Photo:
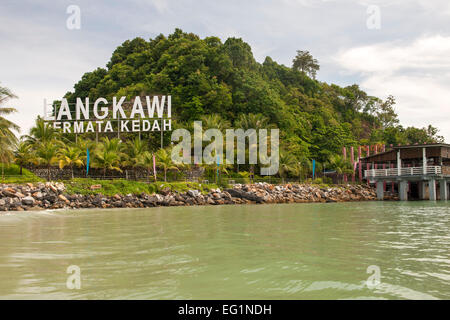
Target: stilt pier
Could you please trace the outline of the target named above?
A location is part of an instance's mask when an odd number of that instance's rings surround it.
[[[364,178],[371,184],[376,184],[377,197],[380,201],[384,199],[386,192],[396,193],[401,201],[414,200],[432,200],[449,200],[450,167],[450,145],[446,144],[429,144],[425,145],[416,145],[400,146],[394,147],[390,150],[370,156],[361,159],[362,165],[366,165],[369,169],[364,171]],[[388,186],[392,190],[386,190]],[[382,167],[384,169],[376,169]]]

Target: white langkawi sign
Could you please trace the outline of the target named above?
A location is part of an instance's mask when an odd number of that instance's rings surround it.
[[[61,129],[63,133],[74,133],[79,134],[93,132],[135,132],[162,131],[171,131],[171,95],[166,96],[145,96],[144,100],[140,96],[136,96],[131,102],[126,102],[126,97],[113,97],[111,102],[104,98],[98,98],[92,104],[87,97],[86,99],[76,98],[76,103],[70,107],[66,98],[62,98],[61,105],[56,108],[53,113],[53,117],[47,117],[47,104],[44,100],[44,120],[51,122],[55,129]],[[125,105],[132,105],[132,108],[124,108]]]

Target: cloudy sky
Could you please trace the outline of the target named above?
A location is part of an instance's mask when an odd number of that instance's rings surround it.
[[[139,36],[149,40],[161,33],[168,35],[177,27],[204,37],[214,35],[225,41],[227,37],[240,37],[250,44],[257,61],[262,62],[267,55],[289,67],[297,49],[308,50],[320,61],[319,80],[346,86],[357,82],[369,94],[385,98],[392,93],[397,99],[396,109],[403,125],[425,126],[431,124],[438,127],[449,143],[450,139],[450,4],[448,0],[270,0],[148,0],[110,1],[90,0],[83,1],[1,0],[0,6],[0,83],[20,97],[10,103],[20,111],[12,119],[23,128],[22,133],[27,133],[37,115],[42,113],[43,99],[60,99],[80,78],[83,74],[107,63],[114,49],[124,41]],[[81,24],[80,29],[67,29],[67,7],[75,4],[80,8]]]

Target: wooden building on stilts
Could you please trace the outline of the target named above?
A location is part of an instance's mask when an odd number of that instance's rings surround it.
[[[398,192],[400,200],[417,199],[423,200],[428,199],[433,201],[438,200],[448,200],[449,196],[448,185],[450,182],[450,144],[424,144],[422,145],[409,145],[392,147],[392,149],[387,151],[367,156],[361,159],[360,166],[364,169],[364,179],[371,184],[376,184],[377,196],[379,200],[384,199],[385,191]]]

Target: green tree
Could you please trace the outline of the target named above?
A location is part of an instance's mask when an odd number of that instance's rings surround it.
[[[18,111],[14,108],[10,107],[6,107],[3,105],[11,99],[18,97],[12,93],[8,88],[0,86],[0,138],[3,142],[3,148],[11,149],[9,145],[14,145],[17,141],[14,131],[18,132],[20,130],[19,126],[4,117],[6,115],[8,115]],[[3,152],[6,154],[6,151]]]
[[[293,69],[308,74],[313,78],[315,79],[317,72],[320,68],[320,67],[316,58],[315,60],[312,55],[307,51],[298,50],[296,56],[293,60]]]
[[[226,129],[230,128],[230,122],[226,120],[225,120],[218,114],[212,114],[210,115],[205,115],[201,117],[202,123],[202,127],[204,131],[210,129],[217,129],[223,133]]]
[[[41,143],[45,143],[51,141],[56,140],[58,136],[56,131],[50,124],[45,122],[39,115],[35,121],[35,125],[30,129],[30,134],[24,136],[25,140],[32,145],[35,145]]]
[[[58,153],[60,146],[52,141],[46,141],[40,143],[36,145],[36,157],[39,164],[44,166],[47,168],[48,180],[49,182],[51,179],[51,166],[58,163]]]
[[[148,151],[144,151],[139,158],[139,165],[143,166],[147,171],[147,180],[150,181],[150,177],[152,173],[153,169],[153,155],[152,153]],[[155,177],[155,183],[156,181],[156,175]]]
[[[164,181],[167,182],[167,171],[170,170],[178,170],[177,166],[172,162],[171,157],[171,152],[166,150],[167,149],[159,149],[156,154],[156,157],[158,166],[162,168],[164,172]]]
[[[286,152],[280,152],[279,161],[279,173],[280,177],[284,180],[287,176],[288,173],[292,171],[295,167],[297,163],[297,159],[291,154]]]
[[[124,161],[122,163],[123,166],[129,166],[135,170],[141,163],[141,158],[147,148],[146,143],[138,137],[135,138],[126,142],[123,146]],[[136,171],[135,174],[136,176]]]
[[[2,180],[4,177],[4,165],[7,164],[11,163],[13,159],[13,154],[7,140],[5,139],[1,139],[0,137],[0,161],[2,168]]]
[[[24,141],[20,141],[16,148],[14,152],[14,161],[20,168],[20,175],[24,174],[23,173],[23,167],[26,166],[31,163],[35,162],[34,155],[30,144],[29,144]]]
[[[306,178],[312,171],[312,163],[309,159],[305,158],[301,158],[303,159],[298,160],[293,166],[291,171],[294,176],[299,178],[299,180],[302,180]]]
[[[76,166],[80,167],[84,164],[82,158],[82,151],[75,146],[67,145],[66,146],[60,149],[58,153],[59,159],[59,166],[62,170],[65,166],[69,166],[71,171],[71,176],[73,180],[74,177],[74,166]]]
[[[122,172],[120,165],[121,157],[118,151],[119,148],[115,141],[109,140],[108,138],[104,138],[102,143],[100,143],[93,153],[93,166],[97,168],[103,169],[103,177],[106,178],[106,170],[113,170],[117,171]]]
[[[337,155],[332,155],[329,160],[329,164],[333,170],[335,170],[338,177],[342,181],[343,176],[346,174],[352,174],[353,172],[352,164],[351,164],[350,160],[346,159],[343,158],[343,156]]]

